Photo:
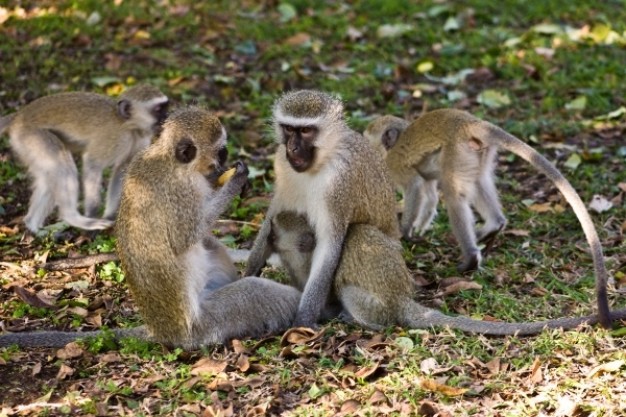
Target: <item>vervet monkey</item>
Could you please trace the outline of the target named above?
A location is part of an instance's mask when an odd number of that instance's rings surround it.
[[[273,108],[273,123],[278,144],[274,165],[276,179],[273,198],[252,249],[246,271],[246,275],[258,275],[271,251],[268,240],[272,219],[278,212],[293,211],[306,215],[312,224],[317,241],[311,260],[311,270],[304,289],[294,325],[314,326],[326,301],[340,257],[348,225],[355,223],[370,224],[391,237],[399,237],[398,223],[395,213],[395,201],[393,189],[383,160],[359,134],[349,128],[343,116],[343,105],[340,100],[322,92],[309,90],[286,92],[276,102]]]
[[[590,247],[596,276],[596,291],[599,320],[603,326],[608,327],[611,323],[607,293],[607,276],[601,244],[592,220],[584,204],[573,187],[555,166],[531,147],[502,129],[461,110],[451,109],[439,109],[424,114],[410,124],[394,116],[383,116],[371,122],[364,132],[365,137],[385,156],[394,183],[405,191],[405,207],[401,222],[402,235],[406,238],[410,237],[414,228],[422,232],[428,227],[434,216],[438,200],[437,185],[441,188],[450,220],[452,231],[460,244],[463,260],[457,269],[464,271],[477,269],[481,261],[481,254],[476,241],[489,241],[504,227],[506,220],[501,209],[493,175],[497,149],[501,147],[521,157],[552,181],[572,207],[580,222]],[[475,233],[472,206],[484,221],[484,225]]]
[[[138,85],[125,90],[117,100],[96,93],[82,92],[61,93],[42,97],[21,108],[15,113],[0,119],[0,134],[8,127],[9,143],[16,156],[27,169],[33,181],[29,208],[24,220],[26,227],[32,232],[39,230],[48,216],[56,206],[59,210],[59,217],[72,226],[88,230],[106,229],[112,225],[118,208],[123,172],[133,155],[148,145],[156,130],[167,115],[168,98],[155,87],[147,85]],[[101,184],[103,169],[112,167],[103,218],[97,218],[100,201]],[[82,155],[82,179],[85,215],[81,215],[78,210],[79,181],[77,168],[72,154]]]
[[[217,118],[207,111],[193,107],[176,111],[165,122],[159,139],[147,149],[138,153],[129,166],[125,177],[120,208],[116,222],[117,250],[127,282],[145,325],[131,333],[166,345],[194,349],[204,345],[222,343],[236,337],[254,337],[287,329],[295,317],[301,293],[294,288],[264,278],[252,277],[238,280],[238,274],[224,247],[210,232],[213,224],[247,182],[247,167],[237,162],[235,175],[222,187],[215,186],[227,157],[226,132]],[[0,335],[0,347],[15,343],[18,336],[20,346],[28,346],[29,340],[46,341],[40,333]],[[67,343],[67,333],[62,333],[60,345]],[[125,330],[115,330],[117,337],[126,335]]]
[[[380,330],[391,325],[399,325],[412,328],[429,328],[435,326],[447,326],[467,332],[494,335],[526,335],[539,333],[546,328],[557,328],[572,329],[584,323],[596,324],[600,316],[592,315],[576,318],[564,318],[535,322],[508,323],[504,322],[475,320],[464,316],[448,316],[437,310],[423,306],[411,298],[413,291],[412,279],[401,254],[402,250],[399,241],[386,235],[373,226],[365,224],[351,224],[348,229],[340,262],[336,271],[330,303],[335,305],[339,301],[344,310],[342,315],[346,318],[371,329]],[[315,244],[315,236],[305,217],[294,212],[281,212],[272,217],[271,247],[279,256],[281,263],[286,267],[294,286],[302,288],[307,281]],[[626,308],[612,313],[612,320],[626,318]]]

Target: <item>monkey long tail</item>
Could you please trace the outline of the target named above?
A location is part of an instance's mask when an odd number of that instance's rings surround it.
[[[448,316],[437,310],[423,306],[413,300],[409,299],[404,308],[403,325],[412,328],[428,328],[438,326],[446,326],[466,332],[490,335],[531,335],[540,333],[545,329],[551,329],[562,328],[566,330],[572,329],[584,323],[591,325],[598,323],[599,319],[597,315],[591,315],[579,317],[570,317],[534,322],[503,322],[478,320],[463,316]],[[626,309],[620,309],[612,313],[612,320],[626,319]]]
[[[0,348],[16,345],[21,348],[38,348],[43,347],[58,348],[66,346],[69,343],[81,339],[91,337],[97,337],[103,334],[103,331],[72,332],[54,331],[38,331],[34,332],[8,333],[0,335]],[[144,326],[140,326],[135,328],[111,329],[116,340],[127,337],[135,337],[144,339],[148,336]]]
[[[607,289],[608,276],[604,262],[602,247],[594,224],[583,202],[576,191],[569,182],[552,163],[527,144],[500,128],[487,122],[471,125],[471,133],[479,138],[487,139],[492,146],[499,146],[521,157],[550,179],[564,196],[573,209],[581,225],[590,247],[596,276],[596,292],[599,322],[607,329],[611,324],[611,316],[608,302]]]

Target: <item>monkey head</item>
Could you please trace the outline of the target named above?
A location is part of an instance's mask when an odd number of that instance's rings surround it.
[[[134,123],[133,128],[145,131],[151,131],[156,134],[159,134],[163,123],[167,117],[169,102],[168,98],[154,86],[148,85],[138,85],[129,88],[121,94],[117,102],[117,109],[118,115],[129,123]]]
[[[387,153],[396,143],[402,132],[408,127],[409,123],[403,119],[389,115],[385,115],[377,118],[370,122],[363,133],[363,135],[376,151],[384,157],[386,157]]]
[[[219,176],[223,173],[228,153],[226,146],[226,131],[216,116],[205,110],[195,107],[191,107],[174,112],[168,117],[163,125],[163,131],[158,142],[162,142],[162,146],[171,147],[177,163],[181,165],[187,171],[197,172],[206,177],[215,186]]]
[[[335,132],[346,127],[343,117],[343,106],[342,101],[323,92],[311,90],[299,90],[286,93],[278,99],[274,106],[273,113],[274,124],[277,140],[280,145],[285,145],[286,158],[293,169],[299,173],[311,170],[319,162],[324,159],[324,150],[334,145],[332,137]]]

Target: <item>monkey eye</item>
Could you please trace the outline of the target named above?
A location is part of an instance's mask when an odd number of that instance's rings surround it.
[[[228,153],[227,148],[225,147],[223,147],[218,150],[218,156],[217,154],[218,159],[218,163],[221,165],[224,165],[227,159]]]
[[[294,133],[295,130],[293,126],[287,125],[282,125],[283,129],[286,133],[290,134]]]
[[[301,127],[300,132],[303,134],[307,134],[312,132],[312,127],[308,126],[303,126],[305,127]]]

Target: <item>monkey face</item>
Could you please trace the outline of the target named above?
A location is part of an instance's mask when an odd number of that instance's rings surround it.
[[[283,142],[286,146],[286,157],[293,169],[297,172],[304,172],[310,168],[314,161],[315,157],[315,148],[314,144],[319,130],[314,126],[297,126],[281,124],[283,138]]]
[[[156,121],[156,125],[160,128],[167,117],[167,114],[169,106],[169,101],[165,101],[160,103],[159,103],[154,106],[151,111],[151,114],[155,117]]]

